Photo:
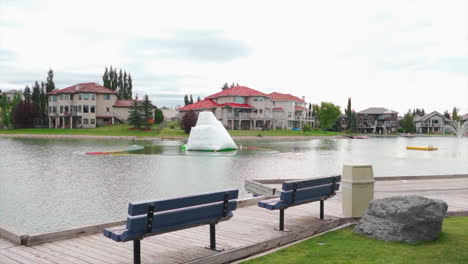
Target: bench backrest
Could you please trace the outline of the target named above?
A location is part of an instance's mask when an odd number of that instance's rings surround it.
[[[339,176],[334,176],[301,180],[289,181],[283,183],[282,190],[283,190],[280,196],[281,201],[285,204],[295,205],[298,204],[326,199],[335,195],[335,193],[339,188],[339,183],[341,180],[341,175],[337,175]]]
[[[232,217],[232,213],[237,207],[238,190],[227,190],[214,193],[201,194],[162,200],[139,202],[134,202],[129,204],[128,212],[129,216],[127,220],[127,230],[121,237],[121,241],[133,240],[139,238],[182,229],[202,225],[213,223],[222,219]]]

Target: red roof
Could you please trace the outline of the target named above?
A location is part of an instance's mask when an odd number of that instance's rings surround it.
[[[298,106],[297,107],[296,105],[295,110],[309,110],[309,109],[304,107]]]
[[[132,104],[133,100],[117,100],[113,106],[116,107],[130,107]],[[144,102],[141,100],[140,100],[136,100],[140,103]],[[152,105],[153,108],[158,108],[154,105]]]
[[[205,99],[183,107],[178,109],[180,111],[185,111],[203,109],[207,109],[219,107],[222,105],[216,103],[213,101],[209,99]]]
[[[227,106],[241,108],[254,108],[248,104],[244,104],[232,103],[225,103],[220,105],[221,106]]]
[[[305,101],[300,98],[296,96],[294,96],[290,94],[286,94],[274,92],[267,95],[273,99],[271,100],[278,101],[294,101],[302,103],[306,103]]]
[[[284,111],[284,109],[280,107],[276,107],[271,110],[275,111]]]
[[[114,105],[114,107],[130,107],[132,103],[133,100],[117,100]]]
[[[62,89],[58,90],[54,90],[48,93],[48,95],[58,94],[62,94],[64,93],[68,94],[81,93],[86,93],[107,94],[117,94],[117,92],[102,86],[95,83],[81,83]]]
[[[268,95],[256,90],[243,86],[236,86],[211,95],[205,98],[206,99],[211,99],[226,96],[261,96],[268,97]]]

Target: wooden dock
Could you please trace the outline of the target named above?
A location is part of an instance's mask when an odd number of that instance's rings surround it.
[[[307,204],[291,208],[285,211],[285,226],[292,232],[281,232],[274,229],[278,224],[278,212],[266,210],[253,205],[246,204],[234,212],[234,216],[231,220],[220,223],[217,228],[217,245],[225,250],[218,252],[203,248],[209,244],[209,226],[203,226],[146,238],[141,242],[143,263],[186,263],[195,264],[226,263],[255,254],[302,239],[347,223],[353,223],[355,219],[341,218],[341,195],[339,191],[336,196],[325,202],[325,220],[318,220],[319,210],[319,203]],[[21,246],[0,238],[0,263],[71,263],[76,264],[95,263],[102,264],[125,263],[133,263],[132,242],[118,243],[111,240],[99,233],[29,246]],[[380,198],[398,195],[419,194],[427,197],[445,200],[449,205],[450,215],[468,215],[468,178],[450,179],[378,181],[375,186],[375,198]]]

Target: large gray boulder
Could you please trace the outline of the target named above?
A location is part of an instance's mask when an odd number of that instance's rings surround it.
[[[414,195],[409,196],[398,196],[381,199],[377,199],[372,201],[366,213],[357,224],[354,230],[358,233],[374,238],[387,241],[402,241],[410,243],[421,241],[428,241],[437,239],[442,228],[442,224],[448,207],[447,203],[441,200]]]

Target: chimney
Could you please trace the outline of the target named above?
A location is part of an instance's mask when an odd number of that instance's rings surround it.
[[[302,100],[305,101],[305,96],[302,96]]]
[[[75,86],[75,91],[78,91],[80,88],[80,86],[78,85]]]

